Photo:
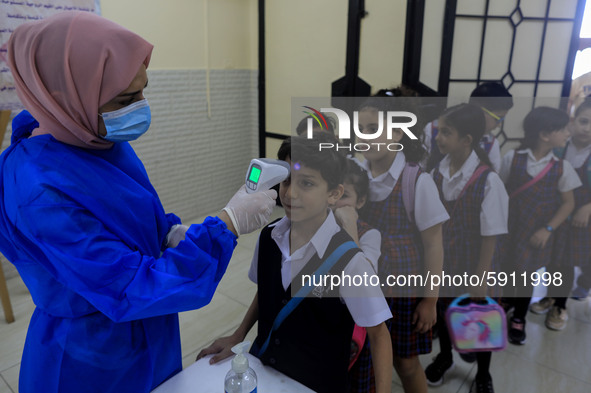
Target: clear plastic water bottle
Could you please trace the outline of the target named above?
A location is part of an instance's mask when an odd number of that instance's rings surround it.
[[[250,342],[246,341],[234,346],[232,350],[236,355],[232,361],[232,369],[226,374],[225,381],[225,393],[257,393],[257,378],[253,369],[249,367],[248,358],[244,355],[244,351],[249,347]]]

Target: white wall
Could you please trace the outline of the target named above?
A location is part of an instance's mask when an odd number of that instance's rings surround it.
[[[153,122],[149,132],[132,145],[142,159],[166,209],[175,212],[185,221],[219,210],[242,182],[249,160],[257,154],[258,127],[257,74],[257,49],[258,20],[256,0],[117,0],[101,0],[102,15],[126,27],[144,37],[155,45],[148,73],[150,81],[146,93],[153,112]]]
[[[151,66],[154,69],[201,69],[209,67],[215,69],[257,69],[257,4],[256,0],[117,0],[101,0],[102,15],[137,33],[155,45]]]
[[[345,75],[348,1],[338,0],[267,0],[265,17],[266,61],[266,128],[268,132],[291,134],[291,105],[291,97],[331,97],[331,83]],[[406,5],[406,0],[366,0],[365,7],[368,13],[362,22],[359,68],[359,76],[372,86],[373,91],[398,85],[402,77]],[[280,141],[267,138],[267,155],[274,158]],[[298,119],[306,115],[297,113]]]

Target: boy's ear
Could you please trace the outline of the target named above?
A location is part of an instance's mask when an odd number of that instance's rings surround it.
[[[329,191],[328,199],[328,203],[329,205],[333,205],[341,198],[344,193],[344,188],[343,184],[340,184],[336,186],[336,187]]]

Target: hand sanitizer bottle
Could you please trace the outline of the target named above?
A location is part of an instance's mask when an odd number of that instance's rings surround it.
[[[227,374],[225,378],[225,393],[257,393],[257,378],[253,369],[249,367],[248,358],[242,353],[249,347],[250,342],[246,341],[234,346],[232,350],[236,355],[232,361],[232,369]]]

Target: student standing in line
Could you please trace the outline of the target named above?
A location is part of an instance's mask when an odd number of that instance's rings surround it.
[[[335,204],[332,208],[337,222],[351,237],[354,240],[370,263],[377,275],[378,261],[381,254],[381,236],[380,232],[369,226],[366,222],[359,218],[359,213],[363,208],[368,200],[369,186],[369,180],[366,172],[355,159],[348,157],[346,165],[346,171],[343,185],[344,189],[343,195]],[[349,370],[353,365],[359,356],[364,344],[366,336],[366,329],[356,325],[354,329],[351,346],[351,360],[349,366]]]
[[[492,135],[492,131],[499,127],[510,110],[513,106],[513,101],[512,96],[502,84],[495,82],[485,82],[474,89],[471,93],[469,103],[478,106],[483,111],[485,118],[485,132],[480,141],[480,147],[487,153],[492,166],[490,168],[497,172],[501,169],[501,160],[500,145],[497,139]],[[438,122],[435,120],[427,125],[424,130],[424,143],[429,154],[429,158],[426,165],[427,170],[431,171],[444,156],[438,149],[435,139],[438,132]]]
[[[569,99],[568,104],[567,112],[571,117],[574,113],[576,108],[586,99],[591,96],[591,72],[587,72],[573,80],[571,86]]]
[[[508,197],[501,179],[491,168],[491,164],[486,153],[479,145],[485,129],[485,118],[480,107],[470,104],[462,104],[446,109],[438,119],[439,129],[436,140],[439,150],[446,155],[432,173],[433,177],[450,217],[443,227],[444,261],[443,270],[451,275],[475,274],[480,277],[485,271],[491,271],[497,236],[507,233],[508,205]],[[438,324],[440,352],[434,360],[425,370],[428,383],[432,386],[437,386],[443,383],[444,375],[453,367],[452,344],[445,320],[446,311],[454,298],[445,294],[438,300]],[[477,393],[494,393],[491,374],[489,372],[492,352],[476,352],[477,372],[471,391]],[[486,288],[467,288],[475,299],[486,297]]]
[[[574,189],[575,208],[572,215],[560,231],[556,246],[559,250],[555,253],[550,272],[563,271],[563,286],[569,289],[574,273],[574,266],[580,266],[582,273],[577,282],[577,286],[573,291],[573,296],[584,298],[588,295],[591,284],[588,277],[591,267],[591,227],[590,223],[591,209],[591,99],[588,98],[579,105],[570,124],[571,137],[564,149],[557,149],[556,153],[559,157],[572,164],[584,186]],[[568,318],[566,307],[567,294],[563,290],[559,295],[551,297],[553,291],[550,287],[548,296],[530,306],[530,310],[537,314],[547,313],[545,323],[548,328],[554,330],[561,330],[565,328]]]
[[[231,347],[242,340],[258,320],[258,333],[251,352],[267,364],[314,390],[321,393],[344,392],[348,390],[348,369],[354,323],[366,328],[375,361],[377,392],[391,392],[392,362],[391,343],[385,321],[393,317],[380,288],[342,285],[331,293],[319,286],[295,308],[291,308],[295,301],[303,298],[298,295],[303,274],[311,274],[330,260],[336,249],[352,244],[352,248],[339,258],[330,274],[345,274],[352,277],[375,274],[370,263],[345,231],[338,224],[329,206],[334,205],[343,195],[343,182],[346,157],[335,150],[318,151],[318,142],[334,142],[335,138],[326,133],[317,133],[313,139],[294,137],[286,139],[279,149],[278,158],[291,164],[291,176],[280,184],[280,193],[286,216],[262,229],[248,276],[258,285],[258,291],[240,326],[231,336],[218,339],[209,347],[201,351],[197,358],[216,353],[210,362],[214,363],[231,355]],[[293,311],[282,318],[289,309]]]
[[[412,139],[400,129],[394,129],[390,141],[385,132],[371,141],[376,143],[373,148],[363,153],[366,160],[364,164],[370,179],[369,203],[362,217],[370,225],[382,232],[382,256],[378,265],[378,271],[383,283],[388,275],[427,274],[440,274],[443,260],[442,225],[449,217],[439,198],[436,186],[428,173],[421,173],[418,165],[425,153],[420,139]],[[395,369],[401,379],[405,391],[414,393],[427,392],[427,385],[424,372],[417,355],[431,352],[431,327],[436,323],[436,307],[437,291],[420,293],[406,287],[388,290],[387,299],[394,318],[390,326]],[[361,106],[359,113],[359,131],[368,134],[375,134],[380,124],[385,125],[386,112],[401,109],[396,103],[404,103],[404,98],[384,98],[372,97]],[[368,342],[353,369],[355,392],[372,392],[374,388],[372,361],[370,346]],[[394,142],[401,143],[404,147],[403,152],[374,147]],[[411,202],[405,204],[403,194],[412,195]]]
[[[524,272],[527,278],[541,267],[550,265],[554,241],[554,231],[564,222],[574,209],[575,203],[573,190],[581,185],[581,181],[570,163],[555,156],[552,149],[565,147],[569,134],[567,127],[570,118],[564,111],[549,107],[538,107],[530,111],[523,121],[524,136],[520,149],[508,151],[504,157],[500,175],[505,184],[510,197],[509,220],[509,233],[501,242],[501,259],[505,264],[503,270],[508,273],[515,272],[518,277]],[[515,308],[510,322],[508,334],[509,341],[514,344],[524,344],[526,340],[525,320],[533,289],[531,282],[526,282],[526,287],[521,282],[515,289],[514,298],[509,300]]]
[[[381,253],[381,235],[379,231],[371,227],[363,220],[359,217],[361,213],[368,201],[369,187],[369,179],[366,172],[355,159],[347,157],[344,181],[343,185],[344,189],[343,196],[336,202],[332,208],[336,219],[339,224],[351,237],[360,247],[376,272],[378,268],[378,263]]]

